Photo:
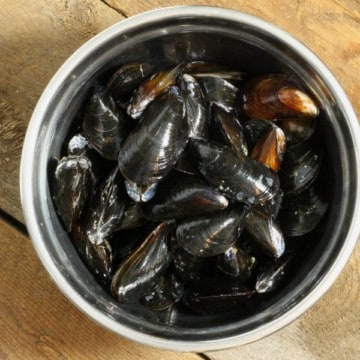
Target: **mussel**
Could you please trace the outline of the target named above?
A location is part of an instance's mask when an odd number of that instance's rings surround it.
[[[134,119],[139,119],[142,115],[147,106],[157,97],[161,95],[165,90],[174,85],[178,77],[181,73],[183,69],[183,64],[180,64],[171,70],[159,72],[154,74],[148,79],[143,82],[140,86],[134,93],[131,99],[127,109],[128,114]]]
[[[81,134],[76,134],[69,140],[67,149],[69,155],[86,155],[86,153],[90,145],[89,144],[88,140]]]
[[[176,185],[168,192],[164,195],[162,201],[155,198],[151,201],[142,205],[142,210],[145,217],[152,221],[162,221],[174,219],[178,219],[211,213],[224,209],[228,206],[228,200],[221,194],[210,186],[199,182],[192,181],[187,183],[180,183]]]
[[[83,126],[84,134],[94,148],[96,150],[106,159],[113,160],[117,159],[121,145],[126,135],[126,122],[124,116],[118,108],[111,96],[102,88],[96,88],[91,97],[84,113]]]
[[[58,213],[63,221],[67,231],[71,232],[75,224],[79,221],[86,202],[89,198],[95,181],[92,170],[92,165],[90,161],[86,156],[74,155],[70,155],[59,160],[55,172],[53,183],[52,196]]]
[[[90,215],[86,227],[86,231],[89,241],[96,245],[102,244],[107,237],[113,232],[119,229],[122,222],[122,217],[126,201],[124,184],[117,167],[116,167],[102,185],[99,191],[98,191],[91,207]]]
[[[171,226],[162,222],[155,230],[151,232],[141,245],[127,258],[121,263],[112,278],[111,289],[113,296],[123,303],[128,303],[137,302],[156,285],[158,279],[166,270],[170,262],[170,255],[167,240]]]
[[[227,80],[232,80],[237,81],[242,80],[246,77],[244,72],[234,69],[230,68],[226,66],[208,62],[200,61],[194,61],[185,64],[184,71],[198,78],[209,77],[214,77]]]
[[[279,225],[275,219],[270,215],[259,209],[254,208],[247,214],[245,224],[245,228],[256,242],[260,248],[264,250],[267,253],[275,258],[281,257],[285,250],[285,241],[284,236]]]
[[[243,207],[243,208],[227,210],[206,216],[200,216],[192,218],[188,218],[180,222],[179,223],[176,229],[176,238],[180,247],[184,249],[194,256],[212,256],[217,255],[225,251],[236,242],[243,227],[248,209],[247,207]]]
[[[315,131],[317,119],[315,118],[290,118],[288,119],[282,119],[277,121],[277,125],[283,130],[286,136],[286,141],[290,144],[294,144],[302,142],[310,139],[314,132]]]
[[[319,109],[315,101],[296,84],[284,75],[273,74],[259,77],[250,81],[247,85],[242,95],[242,109],[245,115],[249,118],[257,118],[274,120],[277,119],[293,117],[316,117],[319,113]]]
[[[240,202],[245,202],[253,204],[264,203],[274,197],[279,190],[279,180],[277,175],[270,169],[258,162],[248,157],[241,156],[229,147],[221,147],[214,143],[210,143],[199,139],[191,139],[189,144],[192,153],[197,161],[199,169],[209,183],[221,192],[233,200]]]
[[[208,114],[205,97],[199,84],[191,75],[187,74],[183,74],[180,78],[180,87],[186,110],[186,115],[189,127],[189,136],[196,138],[208,138],[209,128]]]
[[[156,183],[166,176],[178,159],[188,140],[188,125],[185,119],[184,104],[178,88],[176,87],[170,87],[157,101],[150,105],[145,113],[142,121],[132,133],[128,136],[121,149],[118,160],[120,169],[123,175],[128,181],[128,189],[131,185],[134,192],[127,192],[135,201],[151,200],[149,198],[144,199],[143,194],[152,184]],[[140,191],[136,197],[136,191]],[[141,167],[136,165],[141,163]]]
[[[276,125],[271,121],[269,120],[257,119],[253,119],[246,121],[244,124],[244,128],[245,136],[248,147],[250,153],[255,146],[265,134],[268,131],[273,127]]]
[[[328,207],[328,203],[322,197],[314,186],[312,186],[299,195],[295,197],[288,196],[284,199],[281,210],[279,214],[279,218],[282,230],[287,235],[293,237],[302,236],[312,231],[319,223],[323,217]]]
[[[244,156],[248,156],[248,149],[245,137],[243,128],[238,117],[234,111],[229,111],[220,106],[214,103],[211,108],[212,120],[213,128],[213,132],[216,132],[217,138],[221,138],[225,144],[233,148],[235,151]]]

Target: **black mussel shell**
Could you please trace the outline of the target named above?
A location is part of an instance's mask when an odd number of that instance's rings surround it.
[[[279,258],[284,253],[285,249],[285,243],[284,236],[279,225],[275,219],[270,215],[259,209],[254,208],[246,215],[245,228],[248,233],[249,233],[259,246],[261,248],[267,253],[275,258]]]
[[[110,234],[119,229],[120,225],[122,222],[122,217],[126,201],[126,196],[123,179],[122,179],[117,166],[105,180],[97,193],[91,206],[90,215],[86,225],[86,231],[89,241],[96,245],[103,243],[105,239],[109,237]]]
[[[159,181],[168,174],[184,149],[188,139],[188,126],[186,121],[183,101],[177,87],[171,87],[155,102],[147,109],[141,122],[127,138],[123,145],[119,154],[119,167],[123,175],[129,182],[129,184],[136,184],[140,190],[143,185],[148,186]],[[133,199],[142,201],[145,199],[138,199],[128,192]]]
[[[177,275],[185,282],[196,280],[199,280],[203,278],[210,278],[213,274],[215,257],[201,257],[192,255],[180,247],[176,247],[173,254],[173,265]]]
[[[159,276],[167,270],[170,262],[170,254],[167,242],[171,226],[162,222],[154,231],[152,231],[139,247],[127,258],[121,262],[112,279],[111,287],[111,291],[114,297],[122,303],[129,303],[136,302],[153,288],[156,284]]]
[[[218,140],[231,147],[238,153],[244,156],[248,156],[248,150],[244,132],[243,128],[238,117],[235,112],[226,110],[222,107],[216,104],[211,105],[212,130],[212,134],[216,133],[213,139]]]
[[[121,221],[118,230],[128,230],[137,228],[147,223],[147,221],[144,217],[142,212],[141,209],[140,203],[132,201],[130,201],[126,204]]]
[[[199,182],[177,183],[166,195],[162,200],[155,197],[152,201],[142,204],[142,210],[145,217],[152,221],[162,221],[174,219],[178,219],[212,213],[224,209],[228,206],[228,200],[221,194],[210,186]]]
[[[275,126],[275,125],[272,121],[260,119],[253,119],[246,121],[244,124],[244,130],[247,143],[250,152],[265,134],[268,130]]]
[[[317,119],[315,118],[290,118],[288,119],[282,119],[277,121],[277,125],[283,130],[286,136],[286,141],[290,144],[294,144],[302,142],[310,139],[314,132],[316,127]]]
[[[144,295],[142,299],[140,300],[143,305],[152,310],[155,311],[163,310],[172,306],[176,302],[180,301],[184,293],[184,288],[183,284],[176,279],[174,275],[162,275],[159,279],[155,287],[151,291]]]
[[[328,207],[328,204],[318,192],[314,186],[309,188],[297,196],[295,197],[285,197],[279,215],[279,220],[284,234],[291,237],[296,237],[305,235],[313,230],[321,221]]]
[[[200,139],[191,139],[189,143],[191,152],[196,160],[200,171],[209,183],[230,199],[239,202],[244,202],[253,204],[264,203],[274,197],[279,190],[279,178],[273,171],[260,163],[248,157],[241,156],[229,147],[222,147],[214,143],[210,143]]]
[[[154,74],[148,79],[144,81],[134,93],[130,101],[130,103],[127,109],[127,113],[134,119],[139,119],[142,115],[149,104],[156,98],[169,88],[174,85],[178,77],[183,71],[183,64],[181,63],[171,70],[159,72]]]
[[[279,74],[272,74],[259,77],[250,81],[245,88],[242,97],[242,109],[244,113],[249,119],[254,118],[268,119],[272,120],[293,117],[316,117],[319,113],[319,109],[315,101],[296,84],[283,75]]]
[[[122,66],[112,75],[106,86],[107,92],[114,98],[117,103],[123,107],[125,107],[135,89],[150,75],[153,69],[152,65],[144,63],[130,63]]]
[[[63,158],[57,164],[53,181],[53,199],[58,213],[63,221],[67,231],[71,232],[75,224],[79,222],[82,213],[86,202],[90,196],[95,182],[92,170],[92,165],[87,157],[78,155],[70,155]]]
[[[256,258],[240,247],[234,244],[222,254],[218,255],[217,264],[217,268],[219,272],[229,277],[238,279],[242,281],[245,281],[251,277],[256,261]]]
[[[181,154],[178,160],[174,166],[174,169],[184,174],[191,175],[200,175],[200,173],[197,167],[192,160],[190,155],[188,153],[187,148],[187,146]]]
[[[237,99],[239,92],[238,88],[229,82],[221,78],[213,77],[205,77],[201,79],[200,83],[204,90],[206,98],[209,104],[216,104],[224,108],[229,111],[237,109]]]
[[[265,203],[261,206],[261,209],[271,216],[276,219],[277,218],[282,205],[284,194],[282,190],[279,190],[279,191],[272,199]]]
[[[176,230],[176,238],[180,247],[181,247],[193,255],[198,256],[212,256],[217,255],[225,251],[235,243],[244,225],[246,215],[248,211],[248,208],[244,207],[230,210],[226,210],[216,213],[192,218],[188,218],[180,222],[179,223]]]
[[[286,152],[281,171],[279,173],[282,189],[286,195],[297,195],[312,185],[319,173],[322,161],[322,150],[317,146],[309,142],[305,142],[289,148]]]
[[[184,100],[186,111],[186,115],[189,127],[189,137],[198,138],[208,138],[209,134],[209,121],[206,101],[204,95],[200,86],[196,79],[194,79],[191,75],[187,74],[183,74],[180,78],[179,82],[182,95]]]
[[[91,96],[85,111],[83,121],[83,130],[86,137],[94,148],[99,152],[102,157],[109,160],[116,160],[118,156],[121,145],[126,135],[126,124],[125,117],[117,107],[114,100],[110,97],[104,89],[100,88],[95,90]]]
[[[287,274],[287,269],[292,258],[290,257],[286,257],[276,260],[269,261],[263,264],[259,269],[256,281],[255,288],[257,293],[265,293],[270,292],[276,290],[280,286]]]

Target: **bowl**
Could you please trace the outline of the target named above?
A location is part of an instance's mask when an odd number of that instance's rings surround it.
[[[287,325],[303,313],[319,299],[336,279],[352,252],[360,231],[360,182],[359,177],[360,151],[359,147],[360,131],[356,116],[342,88],[328,69],[309,49],[284,31],[256,17],[222,8],[188,6],[160,9],[139,15],[116,24],[93,38],[76,51],[57,72],[44,91],[34,111],[26,134],[21,163],[21,199],[27,227],[35,249],[43,264],[61,291],[88,316],[111,331],[144,344],[166,349],[196,352],[221,349],[257,340]],[[291,72],[321,104],[322,116],[318,123],[320,136],[316,137],[325,149],[325,160],[328,170],[328,185],[331,189],[329,197],[330,205],[326,217],[312,236],[315,245],[303,259],[296,272],[280,292],[264,301],[256,313],[243,317],[234,312],[200,317],[181,311],[176,312],[171,326],[154,322],[115,301],[94,279],[82,262],[57,217],[49,190],[49,176],[52,159],[59,158],[64,140],[78,118],[90,88],[108,77],[120,64],[151,61],[158,68],[169,67],[182,61],[205,60],[237,67],[249,73]]]

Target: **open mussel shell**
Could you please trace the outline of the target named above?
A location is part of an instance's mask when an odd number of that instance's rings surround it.
[[[123,107],[126,105],[135,89],[150,75],[153,69],[152,65],[145,63],[132,63],[123,65],[112,75],[107,84],[106,87],[107,92],[114,98],[117,103]]]
[[[286,140],[284,132],[278,127],[274,126],[268,130],[255,146],[251,153],[251,158],[258,161],[264,165],[271,169],[275,172],[278,172],[281,166],[284,156],[286,149]]]
[[[228,147],[222,146],[199,139],[191,139],[189,143],[191,153],[197,162],[200,171],[208,182],[227,197],[238,202],[244,202],[253,204],[264,203],[274,197],[279,190],[279,178],[273,171],[260,163],[248,157],[241,156],[232,149]]]
[[[292,258],[288,256],[277,260],[270,260],[262,265],[259,269],[256,281],[255,288],[257,293],[265,293],[273,291],[277,289],[281,285],[284,280],[286,276],[289,264]]]
[[[253,208],[246,216],[245,224],[245,228],[247,232],[251,235],[253,239],[261,249],[274,258],[278,258],[284,254],[285,248],[285,241],[284,236],[280,227],[276,220],[272,216],[257,208]]]
[[[252,256],[246,251],[239,246],[235,244],[218,256],[217,263],[217,267],[218,271],[228,277],[238,279],[241,281],[245,281],[251,276],[256,262],[256,258]]]
[[[319,109],[315,101],[295,83],[291,81],[284,75],[273,74],[259,77],[249,82],[245,88],[242,95],[242,109],[244,113],[249,119],[254,118],[268,119],[272,120],[293,117],[316,117],[319,113]]]
[[[134,119],[139,119],[142,115],[147,106],[156,98],[162,94],[165,90],[174,85],[178,77],[183,71],[183,64],[181,63],[171,70],[159,72],[154,74],[148,79],[141,83],[139,87],[134,93],[131,99],[127,109],[127,113]]]
[[[183,97],[186,110],[186,115],[189,127],[189,137],[200,138],[208,138],[209,134],[209,123],[208,114],[205,97],[199,84],[191,75],[187,74],[183,74],[179,80],[181,92]]]
[[[190,182],[176,184],[163,198],[162,201],[157,199],[156,197],[150,202],[143,204],[141,208],[145,217],[152,221],[162,221],[174,219],[178,219],[212,213],[224,209],[228,206],[228,200],[221,194],[210,186],[199,182],[192,181]]]
[[[317,146],[309,142],[305,142],[297,145],[294,145],[288,149],[285,155],[282,168],[279,174],[281,182],[281,186],[285,194],[292,195],[297,195],[312,185],[319,173],[322,161],[322,150]]]
[[[185,282],[196,280],[199,280],[203,278],[209,278],[213,275],[213,271],[215,262],[215,257],[201,257],[192,255],[188,252],[180,247],[175,247],[173,255],[173,264],[176,274]]]
[[[239,92],[238,88],[229,82],[221,78],[213,77],[203,77],[200,83],[204,89],[205,96],[209,104],[216,104],[224,108],[229,111],[237,109],[237,99]]]
[[[162,222],[156,229],[152,231],[139,247],[127,258],[121,262],[112,279],[111,287],[111,291],[114,297],[123,303],[136,302],[153,288],[156,284],[158,277],[166,271],[170,262],[170,254],[167,242],[171,226]]]
[[[187,218],[179,223],[176,229],[176,238],[180,247],[184,249],[194,256],[212,256],[217,255],[225,251],[236,242],[244,225],[246,215],[248,211],[247,206],[230,210],[226,210],[213,214],[191,218]]]
[[[78,155],[70,155],[59,160],[54,175],[52,192],[55,205],[57,211],[65,225],[67,231],[71,232],[75,224],[79,221],[85,205],[91,194],[94,184],[94,179],[91,162],[87,157]]]
[[[277,125],[284,131],[286,138],[287,143],[294,144],[302,142],[310,139],[314,132],[316,127],[317,119],[315,118],[291,118],[287,119],[282,119],[277,121]]]
[[[122,222],[122,217],[126,201],[126,195],[123,180],[117,167],[116,167],[100,187],[91,206],[90,215],[86,227],[86,231],[89,241],[96,245],[103,243],[106,238],[113,232],[119,229],[120,225]]]
[[[279,214],[279,220],[284,234],[291,237],[296,237],[305,235],[313,230],[319,223],[322,219],[328,207],[328,203],[322,197],[314,186],[312,186],[297,196],[293,197],[289,196],[284,199],[281,210]]]
[[[180,301],[184,293],[184,287],[182,283],[177,280],[173,274],[172,274],[165,276],[167,275],[160,276],[158,281],[155,287],[141,298],[141,303],[148,308],[154,311],[160,311],[166,309],[170,307],[176,302]]]
[[[128,180],[130,185],[136,184],[138,188],[156,183],[168,174],[184,149],[188,140],[188,126],[186,121],[183,100],[177,87],[170,87],[156,102],[152,103],[146,111],[143,119],[134,130],[127,138],[120,151],[118,160],[120,169],[124,177]],[[145,201],[142,198],[138,199],[130,194],[128,190],[129,195],[136,201]]]
[[[124,116],[118,108],[114,101],[103,88],[97,88],[91,96],[85,111],[83,121],[83,130],[86,137],[94,148],[99,152],[102,157],[109,160],[116,160],[122,143],[126,135],[126,122]]]
[[[237,81],[245,79],[245,73],[228,67],[228,66],[221,65],[213,63],[201,61],[194,61],[192,62],[186,63],[184,68],[184,72],[189,73],[195,77],[199,78],[208,77],[214,77],[223,79],[228,80],[232,80]]]
[[[248,156],[248,150],[243,128],[238,117],[234,111],[227,111],[222,107],[214,103],[211,108],[211,115],[213,127],[212,133],[215,133],[216,139],[219,139],[227,145],[234,149],[236,152],[244,156]]]

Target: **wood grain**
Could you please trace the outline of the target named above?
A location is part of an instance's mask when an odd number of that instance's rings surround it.
[[[37,359],[85,359],[111,359],[188,360],[200,360],[196,354],[182,354],[155,349],[140,345],[109,332],[90,320],[65,299],[50,279],[36,255],[28,239],[6,223],[0,217],[0,334],[0,359],[22,359],[26,360]]]
[[[120,14],[116,12],[99,0],[71,0],[67,1],[39,0],[35,1],[19,0],[10,1],[0,0],[0,140],[0,208],[17,219],[23,221],[20,203],[18,185],[19,166],[23,139],[29,119],[39,97],[50,79],[63,62],[81,45],[87,40],[102,30],[123,18]]]

